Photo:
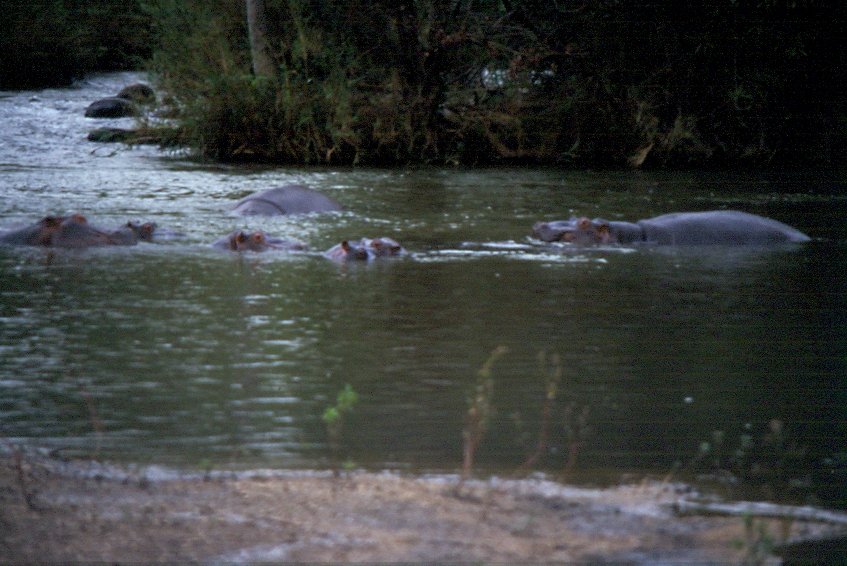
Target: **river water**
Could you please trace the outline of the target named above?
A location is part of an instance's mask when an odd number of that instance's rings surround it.
[[[847,445],[847,284],[847,186],[844,175],[807,172],[772,174],[601,172],[542,169],[318,169],[214,165],[152,148],[86,142],[87,131],[102,125],[132,126],[132,120],[98,121],[82,117],[87,104],[139,79],[139,74],[94,75],[70,89],[0,93],[0,230],[54,214],[81,212],[97,225],[116,226],[128,220],[152,220],[187,237],[127,248],[82,250],[0,249],[0,432],[5,441],[56,449],[64,454],[187,467],[242,468],[323,468],[340,459],[373,469],[457,471],[462,462],[462,432],[479,369],[499,346],[509,350],[493,364],[490,423],[474,462],[479,473],[509,473],[534,451],[541,426],[547,375],[562,373],[549,424],[549,442],[534,469],[590,481],[637,474],[699,469],[699,447],[724,432],[722,467],[755,475],[757,458],[832,502],[843,503]],[[672,211],[736,208],[786,221],[815,238],[811,244],[771,249],[576,248],[535,245],[527,236],[534,221],[581,215],[633,220]],[[302,241],[318,252],[345,238],[391,236],[411,252],[403,259],[340,266],[315,254],[234,254],[210,248],[209,243],[236,228],[253,228]],[[245,219],[226,214],[233,202],[253,191],[296,181],[338,199],[346,211],[327,215]],[[321,415],[347,383],[360,399],[343,423],[340,444],[332,450]],[[738,450],[755,455],[731,461]]]

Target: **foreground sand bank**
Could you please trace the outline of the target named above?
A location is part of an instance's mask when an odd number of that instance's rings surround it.
[[[462,482],[452,477],[406,477],[395,474],[354,473],[347,475],[260,472],[204,478],[156,468],[127,469],[82,462],[67,463],[36,455],[0,454],[0,556],[6,561],[92,561],[125,562],[175,561],[224,562],[289,561],[445,562],[450,561],[547,562],[609,561],[642,563],[719,562],[737,563],[749,558],[764,559],[774,543],[845,536],[845,525],[809,520],[755,519],[752,530],[742,517],[678,515],[677,504],[698,497],[689,487],[677,484],[649,483],[605,489],[574,488],[543,480],[496,480]]]

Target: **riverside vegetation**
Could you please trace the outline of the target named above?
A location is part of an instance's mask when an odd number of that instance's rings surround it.
[[[22,55],[0,64],[0,88],[16,88],[66,82],[93,70],[143,65],[153,72],[180,127],[180,135],[168,138],[210,158],[296,164],[545,164],[575,166],[843,165],[847,106],[843,88],[847,71],[844,50],[837,50],[847,7],[838,3],[815,1],[632,3],[609,0],[588,3],[552,1],[390,0],[251,0],[247,3],[218,0],[129,0],[121,2],[55,0],[36,4],[0,2],[13,24],[0,29],[0,47]],[[262,63],[255,73],[256,49],[251,50],[247,12],[260,22]]]
[[[384,1],[265,0],[268,70],[253,74],[243,7],[240,3],[162,0],[150,4],[159,42],[151,63],[181,118],[186,141],[203,155],[222,160],[259,160],[286,163],[390,165],[412,163],[455,164],[661,165],[822,163],[832,161],[845,138],[844,53],[833,49],[846,8],[822,2],[631,3],[607,0],[601,2],[425,0]]]

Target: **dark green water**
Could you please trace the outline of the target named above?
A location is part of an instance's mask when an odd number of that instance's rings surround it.
[[[83,138],[98,123],[80,117],[86,104],[134,78],[112,74],[71,89],[0,96],[0,114],[9,125],[0,136],[0,230],[50,214],[81,211],[97,224],[116,225],[129,219],[150,220],[187,234],[184,240],[119,249],[76,251],[0,248],[0,432],[8,441],[124,461],[224,468],[324,468],[333,462],[321,413],[349,383],[361,398],[344,425],[341,456],[367,467],[452,472],[461,467],[463,425],[478,369],[499,345],[510,350],[493,367],[493,418],[476,460],[480,472],[506,473],[518,467],[536,446],[548,370],[539,366],[539,354],[559,357],[563,376],[552,413],[549,445],[535,468],[556,474],[569,464],[578,479],[603,481],[629,473],[663,474],[693,459],[715,430],[725,431],[727,453],[747,434],[761,448],[775,419],[783,425],[782,448],[803,453],[766,464],[806,483],[801,488],[843,505],[847,460],[847,300],[847,202],[844,177],[830,174],[603,173],[544,170],[340,170],[270,169],[205,166],[146,148],[92,145]],[[772,249],[570,248],[534,245],[528,237],[533,221],[581,215],[633,220],[672,211],[737,208],[786,221],[816,238],[812,244]],[[343,238],[386,235],[401,241],[411,254],[401,260],[340,267],[317,254],[236,256],[209,248],[210,241],[243,226],[302,240],[320,252]],[[291,182],[301,182],[337,198],[347,209],[338,215],[245,220],[226,215],[226,208],[246,193]]]

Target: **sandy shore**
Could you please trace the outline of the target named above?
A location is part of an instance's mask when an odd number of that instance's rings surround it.
[[[0,557],[2,562],[152,562],[362,561],[369,562],[585,562],[674,563],[697,562],[737,563],[749,558],[765,559],[774,543],[845,535],[845,527],[811,521],[760,519],[749,529],[741,517],[677,516],[674,504],[697,496],[685,485],[652,483],[597,490],[570,487],[544,480],[496,480],[460,482],[454,477],[420,478],[391,474],[355,473],[342,477],[316,473],[305,474],[261,472],[205,478],[154,468],[131,470],[82,462],[66,463],[39,456],[0,454]]]

